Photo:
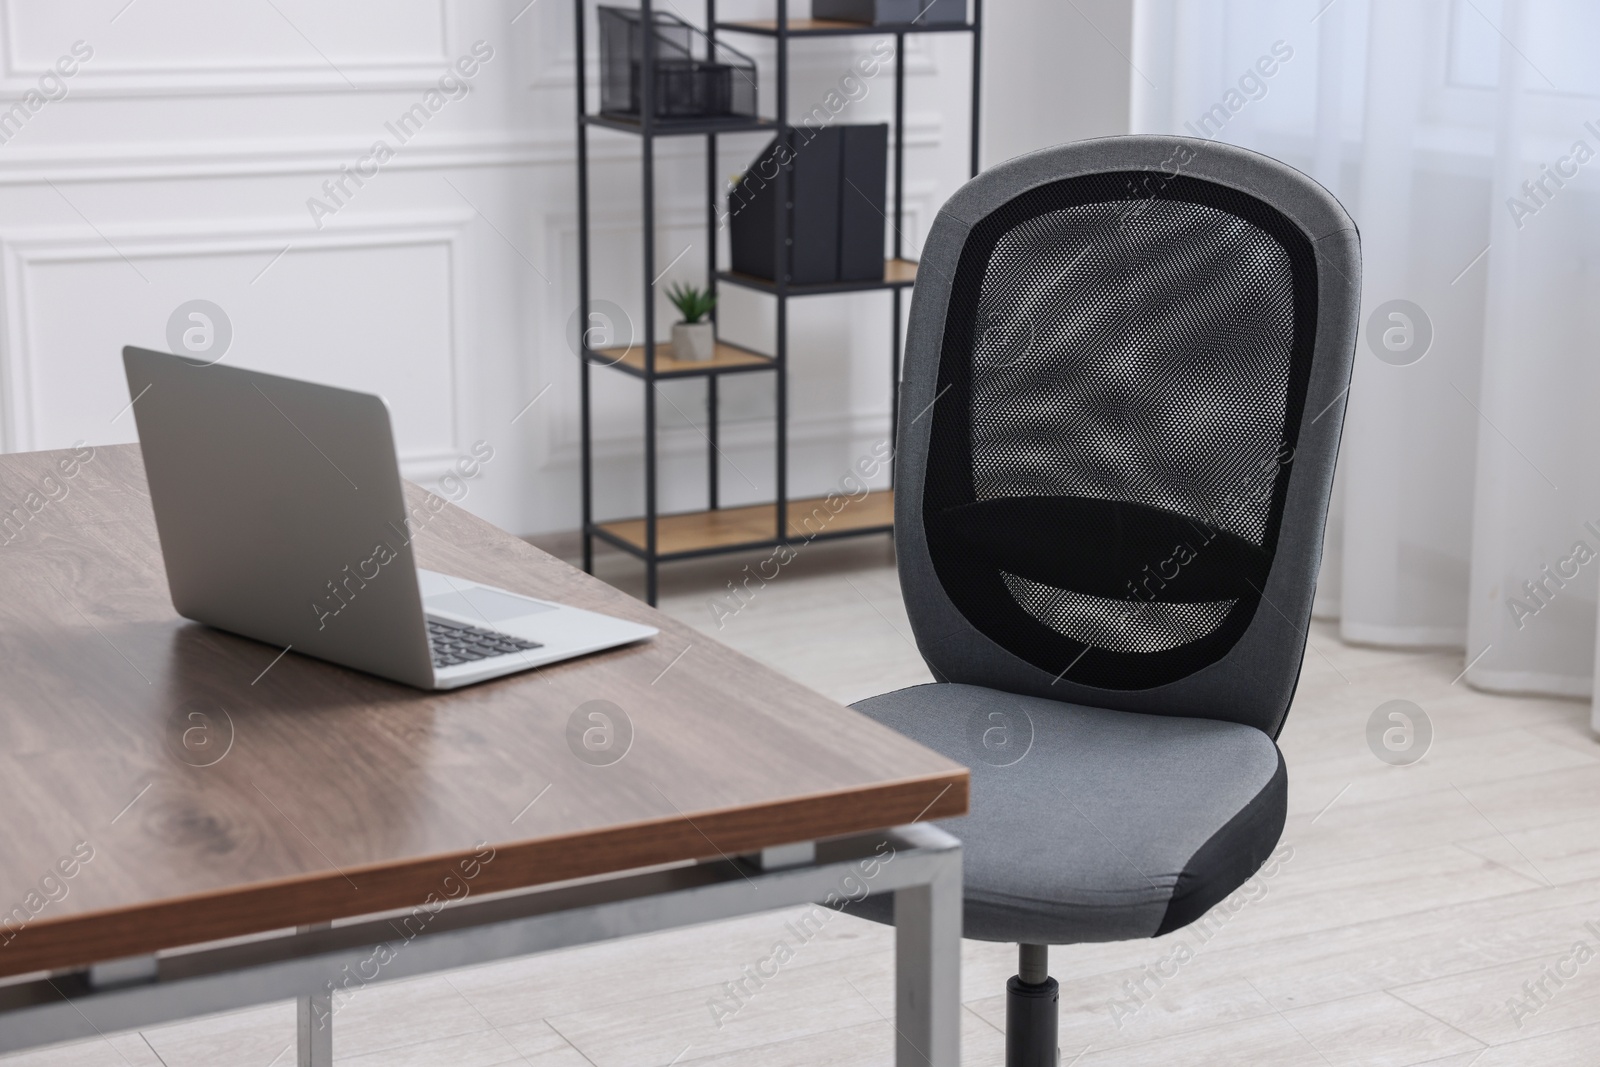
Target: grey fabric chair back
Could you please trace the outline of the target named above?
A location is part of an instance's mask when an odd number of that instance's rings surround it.
[[[1131,136],[1079,142],[1017,158],[974,178],[942,208],[925,243],[909,322],[897,457],[895,535],[904,594],[920,650],[938,678],[1110,708],[1236,721],[1277,736],[1294,690],[1307,633],[1359,316],[1359,239],[1353,223],[1333,197],[1298,171],[1254,152],[1188,138]]]

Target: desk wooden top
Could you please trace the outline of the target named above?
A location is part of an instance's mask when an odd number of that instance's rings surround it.
[[[416,537],[419,565],[660,627],[656,640],[443,694],[422,692],[290,653],[274,664],[277,649],[185,621],[172,610],[137,446],[0,456],[0,812],[0,975],[61,968],[189,944],[492,892],[956,815],[967,810],[966,770],[454,507],[439,513]],[[581,704],[608,700],[625,711],[634,735],[626,756],[608,766],[582,760],[568,743],[569,721]]]

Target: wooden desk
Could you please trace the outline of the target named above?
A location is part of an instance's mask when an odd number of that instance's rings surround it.
[[[734,867],[729,858],[789,843],[852,835],[965,812],[967,771],[452,506],[417,536],[419,565],[660,627],[656,640],[446,694],[421,692],[209,629],[178,618],[171,606],[137,447],[0,456],[0,811],[0,910],[0,976],[82,969],[80,1007],[110,989],[89,966],[196,944],[419,906],[472,864],[471,896],[694,860]],[[579,758],[568,742],[569,722],[581,704],[608,700],[624,711],[633,736],[625,756],[608,766]]]

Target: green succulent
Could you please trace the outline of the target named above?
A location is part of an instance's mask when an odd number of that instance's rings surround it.
[[[670,287],[667,292],[669,299],[682,315],[685,323],[696,324],[710,312],[716,301],[716,295],[709,289],[680,283]]]

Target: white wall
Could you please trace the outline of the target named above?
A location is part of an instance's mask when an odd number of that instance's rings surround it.
[[[208,299],[226,311],[234,335],[225,361],[382,393],[391,402],[406,476],[430,481],[479,438],[497,450],[464,504],[518,534],[577,527],[577,366],[564,335],[576,305],[571,23],[567,0],[275,0],[270,4],[219,4],[205,0],[0,0],[0,447],[14,451],[133,439],[118,351],[126,343],[165,348],[169,316],[187,300]],[[1125,128],[1127,85],[1115,47],[1046,0],[991,0],[986,82],[986,160],[1068,137]],[[823,490],[886,430],[888,295],[864,294],[791,304],[792,490]],[[917,39],[908,52],[907,244],[914,253],[938,205],[965,178],[967,45],[954,35]],[[591,138],[595,294],[639,314],[637,139],[600,132]],[[640,382],[606,370],[595,373],[599,509],[603,518],[640,509]],[[704,263],[702,141],[663,141],[658,166],[659,269],[689,248],[664,279],[697,279]],[[759,500],[772,492],[771,377],[762,373],[724,382],[724,500]],[[704,498],[703,386],[685,381],[662,386],[664,508],[699,508]],[[797,42],[791,102],[796,114],[822,99],[872,39]],[[448,99],[405,144],[387,128],[480,41],[493,50],[459,98]],[[314,219],[307,204],[343,166],[357,164],[381,137],[397,150],[335,213]],[[728,330],[757,343],[769,335],[769,307],[746,294],[728,292],[723,311]],[[892,70],[885,69],[840,121],[876,121],[889,117]],[[1128,0],[1080,3],[1110,42],[1126,41]],[[720,173],[734,173],[758,150],[761,138],[725,136]],[[767,14],[763,0],[723,1],[722,17]],[[772,76],[768,53],[752,38],[767,102]],[[62,56],[70,78],[47,73]]]
[[[986,34],[984,91],[985,163],[990,164],[1026,152],[1073,140],[1130,132],[1130,94],[1134,83],[1144,78],[1129,65],[1133,52],[1133,0],[987,0],[985,7]]]

